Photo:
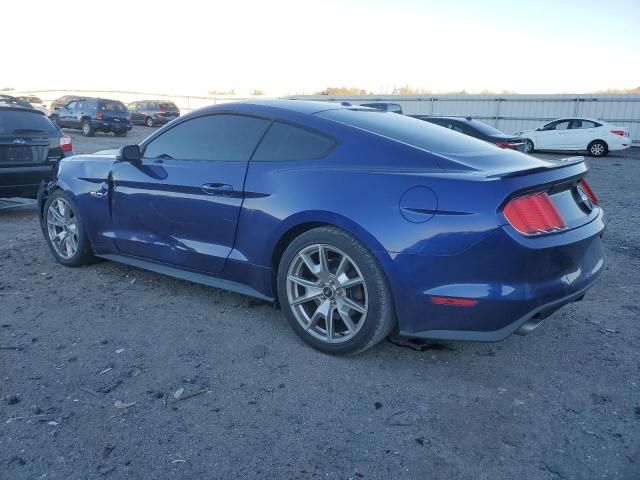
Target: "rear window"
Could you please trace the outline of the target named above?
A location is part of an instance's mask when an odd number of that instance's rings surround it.
[[[489,125],[482,122],[473,120],[469,124],[470,126],[484,134],[488,136],[499,135],[503,135],[505,133]]]
[[[333,139],[310,130],[279,122],[274,122],[261,142],[252,159],[254,161],[282,161],[305,160],[317,159],[326,156],[336,143]]]
[[[325,118],[351,126],[423,149],[431,152],[457,154],[480,152],[493,152],[494,147],[487,143],[457,132],[445,129],[421,120],[398,114],[373,110],[343,109],[335,109],[317,113],[317,115]]]
[[[126,108],[122,102],[116,101],[105,100],[100,102],[100,111],[122,112],[126,112]]]
[[[8,135],[33,134],[44,133],[48,135],[54,134],[58,134],[58,130],[52,122],[45,116],[41,114],[32,112],[25,112],[14,110],[0,110],[0,134]]]
[[[177,108],[175,104],[171,103],[160,103],[159,106],[160,109],[169,110],[176,110]]]

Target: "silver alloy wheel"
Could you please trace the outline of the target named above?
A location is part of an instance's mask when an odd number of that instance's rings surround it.
[[[87,136],[90,132],[90,126],[88,122],[86,121],[85,121],[82,126],[82,130],[84,135]]]
[[[148,117],[146,121],[147,126],[149,127],[153,127],[154,123],[152,118],[150,117]]]
[[[355,262],[346,254],[337,248],[326,244],[315,244],[304,248],[291,261],[287,276],[287,295],[289,304],[298,323],[312,336],[326,343],[342,343],[354,337],[362,328],[366,320],[369,305],[367,287],[363,276]]]
[[[530,140],[526,140],[525,145],[525,153],[530,153],[533,149],[533,144]]]
[[[62,198],[55,198],[48,207],[46,220],[49,239],[57,254],[66,260],[72,258],[78,250],[78,227],[75,215],[68,202]]]
[[[604,152],[604,145],[600,143],[596,143],[592,145],[590,149],[590,153],[595,156],[601,156]]]

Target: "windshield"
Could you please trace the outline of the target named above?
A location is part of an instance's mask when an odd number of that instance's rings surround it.
[[[394,113],[375,110],[353,109],[335,109],[317,113],[316,115],[396,140],[424,150],[436,153],[465,154],[463,153],[481,152],[494,153],[494,147],[487,143],[457,132],[439,127],[428,122]]]
[[[32,111],[4,110],[0,110],[0,134],[8,135],[17,134],[42,133],[51,134],[57,134],[58,130],[50,120],[46,116]]]

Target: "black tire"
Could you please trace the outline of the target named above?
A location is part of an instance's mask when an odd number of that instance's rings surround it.
[[[525,153],[530,154],[534,152],[535,151],[533,142],[529,139],[527,139],[525,145]]]
[[[146,126],[150,127],[154,127],[155,124],[153,118],[151,117],[147,117],[145,120],[145,122]]]
[[[95,263],[98,259],[94,256],[87,238],[83,221],[77,213],[77,208],[69,196],[61,190],[55,190],[47,199],[44,205],[41,224],[44,235],[50,250],[57,262],[69,267],[77,267],[91,263]],[[74,254],[69,258],[64,258],[56,249],[50,236],[49,231],[48,213],[50,206],[58,199],[63,199],[66,204],[70,206],[77,226],[77,248]]]
[[[86,119],[81,122],[81,126],[82,132],[85,137],[90,137],[94,136],[95,130],[94,132],[94,128],[89,120]]]
[[[396,324],[395,311],[391,291],[384,273],[377,261],[364,245],[348,233],[338,228],[326,226],[310,230],[297,237],[286,249],[279,263],[277,277],[277,285],[279,301],[293,330],[307,343],[316,349],[325,353],[336,355],[354,355],[374,346],[388,336]],[[299,322],[289,301],[288,290],[288,281],[289,271],[300,252],[316,244],[337,249],[345,253],[358,269],[364,281],[363,288],[366,288],[366,296],[368,303],[367,313],[358,320],[364,322],[354,334],[340,343],[331,343],[317,338]],[[315,308],[312,303],[311,308]]]
[[[599,140],[595,140],[590,143],[587,148],[589,155],[595,157],[602,157],[608,154],[608,146],[605,141]]]
[[[128,132],[126,131],[120,131],[118,132],[114,132],[114,135],[117,137],[126,137]]]

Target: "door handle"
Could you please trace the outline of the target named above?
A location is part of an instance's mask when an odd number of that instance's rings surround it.
[[[206,194],[216,196],[231,196],[234,189],[232,185],[221,183],[206,183],[201,186],[201,188]]]

